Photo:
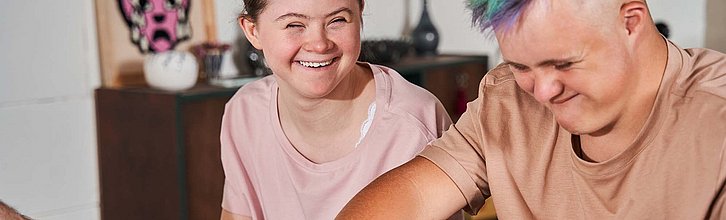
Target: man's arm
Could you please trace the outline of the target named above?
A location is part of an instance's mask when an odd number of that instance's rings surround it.
[[[0,202],[0,219],[5,220],[25,220],[29,219],[29,218],[19,213],[14,209],[1,201]]]
[[[224,209],[222,209],[221,218],[219,219],[224,220],[250,220],[253,219],[249,216],[244,216],[235,214],[228,211]]]
[[[452,214],[466,205],[466,200],[454,183],[447,175],[432,162],[422,157],[416,157],[411,161],[399,167],[388,172],[375,180],[355,196],[342,210],[336,219],[446,219]]]

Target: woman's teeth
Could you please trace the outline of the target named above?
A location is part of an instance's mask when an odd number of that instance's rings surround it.
[[[310,67],[315,68],[327,66],[331,64],[333,60],[329,60],[329,61],[320,62],[316,62],[298,61],[301,65],[302,65],[306,67]]]

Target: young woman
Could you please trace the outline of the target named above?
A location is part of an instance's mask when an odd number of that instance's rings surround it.
[[[253,46],[262,51],[273,75],[246,85],[227,103],[222,125],[222,161],[226,177],[221,219],[333,219],[343,206],[361,189],[379,175],[413,158],[430,141],[438,137],[452,123],[439,101],[427,91],[408,82],[395,71],[386,67],[356,61],[360,52],[360,33],[362,21],[363,0],[244,0],[245,10],[238,21]]]

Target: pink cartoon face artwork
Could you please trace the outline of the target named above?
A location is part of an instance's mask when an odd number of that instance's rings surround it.
[[[126,22],[129,28],[132,42],[137,45],[141,53],[153,53],[162,52],[173,49],[179,42],[189,39],[191,36],[191,31],[188,12],[189,12],[190,0],[118,0],[119,6]]]

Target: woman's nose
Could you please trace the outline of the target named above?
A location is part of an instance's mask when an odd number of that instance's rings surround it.
[[[310,34],[303,47],[304,50],[317,53],[325,53],[334,48],[334,43],[329,38],[324,30],[316,31]]]

